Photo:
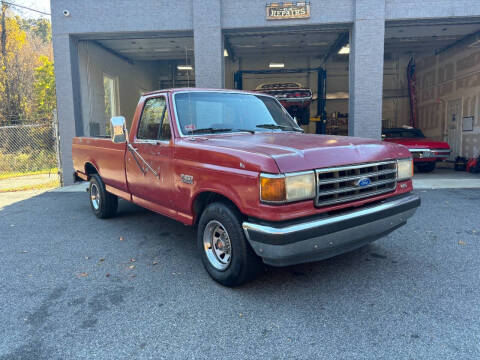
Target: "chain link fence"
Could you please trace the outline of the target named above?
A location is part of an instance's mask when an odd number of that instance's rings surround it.
[[[0,192],[33,189],[40,189],[58,186],[59,181],[58,172],[58,162],[57,129],[54,121],[34,121],[22,120],[12,122],[8,125],[0,126]]]

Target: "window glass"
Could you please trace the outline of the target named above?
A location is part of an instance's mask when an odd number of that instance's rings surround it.
[[[110,128],[110,119],[115,116],[118,115],[117,110],[116,83],[116,79],[104,74],[103,78],[104,88],[105,115],[106,133],[109,136]]]
[[[259,131],[279,131],[286,130],[301,131],[299,127],[277,101],[271,97],[251,94],[237,93],[198,92],[180,93],[175,95],[176,108],[182,134],[209,132],[216,129],[226,132],[240,130]]]
[[[155,140],[163,140],[170,139],[170,124],[167,111],[166,110],[166,102],[164,97],[149,99],[146,103],[143,110],[139,126],[137,136],[138,139]]]

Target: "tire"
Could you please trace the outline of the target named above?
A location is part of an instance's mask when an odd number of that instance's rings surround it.
[[[243,231],[241,223],[241,217],[238,211],[232,206],[228,204],[220,202],[209,204],[201,215],[198,225],[197,232],[197,244],[204,266],[211,277],[216,281],[225,286],[232,287],[241,285],[255,278],[262,268],[262,261],[253,251],[248,242]]]
[[[436,163],[434,162],[425,162],[427,163],[418,164],[417,167],[419,172],[425,173],[429,173],[433,171],[436,167]]]
[[[101,178],[98,174],[93,174],[90,180],[89,195],[90,205],[95,215],[99,218],[109,218],[115,215],[118,207],[118,197],[106,191],[105,186]]]

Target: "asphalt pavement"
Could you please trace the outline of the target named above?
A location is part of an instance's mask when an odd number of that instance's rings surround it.
[[[479,359],[480,352],[480,189],[455,190],[416,190],[422,196],[422,205],[408,224],[385,238],[358,250],[321,262],[284,268],[268,268],[256,281],[239,288],[225,288],[211,280],[203,268],[195,247],[193,230],[178,223],[125,202],[120,203],[118,218],[100,221],[91,213],[86,193],[45,193],[0,207],[0,324],[0,359],[263,359]]]

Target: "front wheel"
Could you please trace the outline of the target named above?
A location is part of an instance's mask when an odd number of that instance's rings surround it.
[[[95,174],[91,177],[90,182],[89,192],[90,198],[90,204],[93,211],[96,216],[100,218],[108,218],[114,216],[117,210],[118,204],[118,197],[106,191],[105,185],[101,178],[98,174]]]
[[[241,224],[241,218],[239,213],[234,207],[224,203],[217,202],[208,205],[202,214],[198,225],[197,236],[197,245],[204,265],[207,271],[212,278],[223,285],[232,287],[243,284],[254,278],[261,269],[262,263],[260,259],[253,251],[245,237]]]

